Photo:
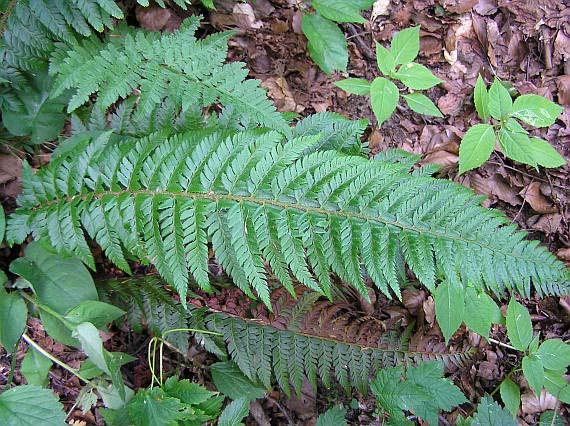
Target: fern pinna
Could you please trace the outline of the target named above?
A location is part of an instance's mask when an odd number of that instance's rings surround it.
[[[9,219],[7,241],[20,244],[30,232],[36,239],[45,238],[60,252],[72,252],[94,269],[94,261],[82,229],[101,246],[108,258],[126,272],[130,272],[127,254],[154,264],[161,275],[185,298],[190,275],[204,291],[211,289],[208,277],[208,242],[212,243],[218,261],[240,289],[270,306],[270,290],[267,283],[266,262],[284,287],[293,292],[293,279],[322,294],[331,296],[331,270],[366,298],[368,293],[363,277],[363,269],[382,292],[399,294],[398,274],[402,258],[425,286],[432,291],[439,277],[457,285],[475,284],[500,294],[509,288],[528,295],[532,285],[540,294],[569,294],[569,273],[562,263],[535,241],[528,241],[500,213],[480,207],[480,199],[464,186],[418,174],[409,174],[407,162],[373,161],[332,151],[309,152],[319,144],[319,136],[301,136],[285,141],[279,132],[258,130],[230,134],[203,130],[171,135],[156,133],[140,139],[111,140],[111,133],[83,134],[63,143],[54,154],[51,162],[36,173],[26,164],[23,170],[23,188],[17,211]]]

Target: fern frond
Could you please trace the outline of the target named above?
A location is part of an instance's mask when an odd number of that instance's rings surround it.
[[[5,58],[6,63],[12,66],[26,70],[34,70],[40,68],[44,68],[50,55],[56,50],[58,41],[68,45],[75,43],[78,39],[90,36],[94,31],[101,32],[106,28],[113,28],[113,18],[122,19],[124,14],[113,0],[20,0],[15,7],[7,21],[7,27],[4,32]]]
[[[444,353],[414,351],[401,347],[397,334],[386,332],[372,334],[368,336],[369,343],[353,342],[349,333],[355,330],[345,331],[346,335],[328,336],[311,334],[307,332],[279,329],[272,325],[255,320],[246,320],[220,313],[208,315],[206,319],[209,328],[223,334],[231,357],[250,379],[260,381],[269,387],[273,376],[281,387],[290,395],[290,384],[299,393],[305,376],[316,389],[317,377],[329,388],[334,379],[348,391],[354,386],[366,394],[372,374],[379,369],[404,363],[412,363],[432,359],[462,365],[471,357],[472,352]]]
[[[77,43],[63,55],[52,57],[49,71],[57,76],[53,96],[73,88],[75,92],[68,106],[69,113],[87,102],[93,94],[98,93],[95,107],[103,111],[119,100],[129,97],[135,89],[140,93],[132,117],[134,123],[143,123],[153,116],[166,99],[177,111],[186,111],[192,106],[206,107],[215,103],[232,106],[236,112],[252,121],[287,134],[291,131],[286,122],[269,101],[258,80],[246,79],[248,72],[243,63],[236,62],[224,64],[227,53],[227,40],[233,34],[229,32],[213,34],[202,40],[197,40],[194,35],[200,23],[199,18],[190,16],[174,34],[146,33],[142,31],[133,32],[125,28],[119,29],[118,33],[104,42],[91,38]]]
[[[172,135],[160,132],[141,139],[125,138],[119,143],[109,143],[110,132],[95,137],[86,135],[75,145],[63,144],[52,162],[35,174],[26,164],[23,173],[23,190],[16,213],[9,220],[7,240],[20,243],[29,234],[50,240],[58,250],[72,252],[86,258],[82,227],[99,244],[110,259],[127,272],[126,252],[155,265],[162,276],[184,296],[189,274],[206,290],[207,241],[211,242],[218,261],[239,288],[252,296],[254,292],[268,305],[269,288],[264,267],[264,259],[287,287],[291,288],[291,277],[322,294],[330,294],[329,272],[334,272],[366,298],[368,294],[363,282],[363,265],[380,290],[398,292],[398,276],[403,258],[423,284],[432,289],[440,278],[488,289],[502,296],[506,290],[528,295],[533,285],[539,294],[569,294],[569,270],[536,241],[529,241],[499,212],[482,208],[470,190],[451,182],[409,174],[407,164],[372,161],[331,151],[303,154],[321,142],[316,136],[298,137],[286,142],[277,133],[254,130],[235,134],[208,130]],[[58,236],[71,230],[75,237],[62,244]],[[53,210],[59,210],[59,220],[51,220],[47,220]],[[56,228],[65,224],[66,230]]]

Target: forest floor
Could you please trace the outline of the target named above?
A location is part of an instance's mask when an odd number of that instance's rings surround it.
[[[334,111],[355,119],[366,118],[371,122],[365,136],[373,154],[394,147],[421,154],[423,163],[441,164],[440,177],[456,181],[488,197],[484,206],[500,209],[532,238],[541,240],[557,257],[570,265],[570,167],[537,170],[514,162],[495,152],[487,163],[477,170],[458,176],[458,153],[461,137],[470,125],[477,123],[472,94],[476,78],[481,73],[489,83],[495,76],[512,84],[519,93],[538,93],[565,106],[564,112],[549,130],[532,130],[533,134],[549,141],[566,159],[570,159],[570,6],[563,0],[378,0],[376,11],[364,25],[342,24],[349,43],[349,73],[328,75],[319,70],[307,54],[306,41],[300,30],[301,14],[294,0],[259,0],[238,8],[233,0],[216,1],[217,11],[209,12],[202,8],[187,12],[177,8],[136,10],[131,6],[131,23],[152,30],[172,30],[190,13],[202,13],[205,17],[201,30],[204,34],[231,29],[237,33],[230,41],[229,59],[246,62],[252,77],[259,79],[280,111],[293,111],[303,116],[322,111]],[[421,47],[418,62],[427,66],[444,82],[427,93],[444,114],[444,119],[411,114],[407,107],[399,107],[391,118],[378,129],[367,98],[345,94],[333,82],[348,76],[372,79],[377,76],[374,42],[388,43],[395,31],[415,25],[421,25]],[[318,414],[335,403],[342,402],[349,407],[348,419],[353,424],[374,424],[374,399],[356,394],[348,397],[340,390],[314,394],[308,385],[300,398],[287,398],[277,390],[256,404],[246,424],[313,424]],[[518,355],[463,328],[452,338],[451,347],[459,348],[471,346],[477,349],[474,359],[464,367],[447,370],[450,376],[471,401],[477,401],[483,394],[494,392],[501,381],[519,360]],[[418,346],[434,348],[443,344],[443,338],[435,320],[433,299],[422,289],[411,289],[404,292],[403,303],[389,302],[379,296],[373,305],[356,299],[353,304],[363,312],[383,318],[401,318],[416,322],[415,342]],[[534,330],[546,338],[570,339],[570,297],[525,300],[533,318]],[[0,197],[5,205],[11,205],[19,190],[20,161],[14,157],[0,154]],[[537,424],[537,413],[556,408],[556,400],[545,392],[537,399],[521,377],[522,399],[521,424]],[[59,394],[67,409],[71,408],[80,388],[79,381],[61,370],[52,369],[50,376],[51,388]],[[107,337],[107,348],[132,353],[144,346],[148,336],[134,334],[126,328],[113,330]],[[73,366],[82,356],[45,336],[40,324],[31,322],[31,332],[38,343]],[[189,356],[193,367],[184,372],[186,376],[209,384],[209,375],[204,368],[212,359],[198,347],[193,347]],[[151,375],[141,353],[141,361],[126,372],[133,386],[147,386]],[[100,424],[102,418],[94,411],[83,414],[76,409],[70,417],[78,424]],[[456,415],[469,413],[469,407],[441,417],[443,424],[452,424]],[[491,334],[494,339],[506,342],[504,327],[494,326]],[[10,369],[7,357],[1,357],[0,377]],[[0,248],[0,256],[14,257],[7,248]],[[562,407],[562,415],[568,417],[568,407]]]

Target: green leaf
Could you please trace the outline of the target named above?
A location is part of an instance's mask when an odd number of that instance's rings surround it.
[[[536,152],[528,136],[528,135],[516,132],[511,132],[505,128],[501,128],[498,135],[499,143],[502,151],[507,157],[524,164],[528,164],[534,167],[537,167]]]
[[[117,390],[120,397],[123,401],[126,401],[126,392],[120,370],[122,357],[115,357],[115,354],[111,354],[103,347],[103,343],[98,331],[93,324],[86,322],[77,326],[73,333],[73,337],[77,338],[81,343],[82,350],[86,353],[94,364],[101,370],[110,376],[113,385]]]
[[[92,323],[96,328],[101,329],[107,324],[117,319],[126,314],[126,312],[115,306],[102,302],[94,300],[88,300],[82,302],[78,305],[67,312],[64,318],[70,322],[77,325],[86,322]]]
[[[563,108],[555,103],[541,96],[530,94],[526,94],[516,98],[513,105],[512,115],[535,127],[548,127],[555,123],[557,117],[562,113]]]
[[[0,424],[4,426],[53,426],[66,425],[65,421],[66,415],[61,404],[55,394],[50,390],[31,385],[23,385],[7,390],[0,394]]]
[[[457,387],[450,381],[443,378],[443,365],[437,361],[421,362],[418,366],[408,368],[405,372],[401,366],[383,369],[379,371],[377,377],[371,384],[371,388],[376,397],[379,407],[386,411],[393,418],[401,418],[401,410],[410,411],[430,424],[438,424],[438,413],[442,410],[447,411],[462,403],[467,401],[465,397]],[[403,381],[401,375],[406,375]]]
[[[516,417],[519,410],[520,405],[521,401],[520,394],[520,390],[519,386],[510,379],[506,378],[500,385],[500,394],[504,404],[507,409]]]
[[[240,398],[232,402],[224,409],[219,418],[218,422],[218,426],[233,426],[242,425],[241,421],[244,417],[248,415],[249,411],[249,400],[246,398]]]
[[[493,150],[495,143],[495,135],[493,127],[488,124],[477,124],[468,130],[461,141],[459,153],[459,173],[461,174],[469,170],[475,169],[484,163],[490,156]]]
[[[334,406],[329,409],[324,413],[319,415],[317,419],[316,426],[349,426],[345,418],[347,410],[341,406]]]
[[[5,233],[5,229],[6,223],[4,210],[2,205],[0,203],[0,243],[3,241]]]
[[[343,33],[339,27],[333,22],[324,18],[317,14],[304,14],[302,17],[302,30],[308,40],[308,50],[311,57],[325,73],[329,74],[336,70],[346,71],[348,60],[348,52],[347,43]]]
[[[40,317],[42,324],[45,329],[46,333],[55,340],[66,345],[76,347],[80,347],[80,342],[76,339],[72,337],[72,331],[67,325],[62,322],[62,318],[57,317],[45,311],[40,311]]]
[[[420,26],[416,26],[402,30],[394,34],[391,43],[391,51],[394,56],[395,64],[406,64],[413,61],[417,56],[419,52]]]
[[[544,140],[539,138],[531,138],[529,147],[530,149],[530,155],[532,155],[535,161],[540,165],[547,168],[555,168],[564,166],[566,164],[566,160],[551,146],[551,144]]]
[[[423,90],[428,89],[442,82],[439,78],[434,75],[428,68],[423,65],[415,63],[407,63],[409,64],[402,65],[398,71],[394,74],[394,77],[401,81],[408,88],[416,90]]]
[[[360,10],[353,2],[344,0],[312,0],[311,4],[318,13],[325,18],[341,23],[365,23],[368,21],[360,15]]]
[[[495,79],[489,91],[489,112],[492,117],[498,120],[501,119],[506,118],[512,111],[513,104],[511,96],[508,91],[499,80]]]
[[[390,75],[394,70],[395,65],[396,65],[394,56],[391,51],[380,44],[380,43],[376,42],[376,56],[378,69],[385,75]]]
[[[63,314],[80,303],[87,300],[98,300],[98,295],[92,277],[80,260],[74,257],[68,257],[54,254],[49,251],[38,242],[32,242],[25,248],[25,257],[16,259],[10,266],[10,271],[23,277],[31,283],[40,303],[48,306],[58,313]]]
[[[526,308],[515,300],[514,298],[511,298],[507,309],[506,322],[508,337],[513,347],[521,351],[525,351],[533,337],[532,333],[533,333],[530,315]]]
[[[408,106],[414,111],[421,114],[431,116],[440,117],[444,116],[434,103],[426,96],[420,93],[415,92],[410,94],[403,96]]]
[[[561,415],[556,413],[556,411],[552,410],[548,410],[540,415],[539,424],[538,426],[565,426],[565,422]]]
[[[476,84],[474,90],[474,102],[477,113],[480,119],[485,121],[489,119],[490,115],[489,108],[489,94],[485,83],[480,74],[477,79]]]
[[[370,82],[365,79],[359,78],[350,78],[342,80],[333,83],[338,87],[347,92],[351,94],[362,95],[370,95],[370,86],[371,86]]]
[[[544,367],[553,370],[562,370],[567,368],[570,364],[570,345],[564,342],[560,339],[548,339],[541,344],[538,350],[537,356],[540,358]]]
[[[13,350],[16,344],[25,330],[28,312],[25,303],[19,295],[15,293],[8,293],[0,286],[0,343],[9,353]]]
[[[379,126],[387,120],[392,114],[396,108],[399,97],[399,91],[395,84],[383,77],[378,77],[371,83],[371,102],[373,111],[378,121]]]
[[[493,400],[491,396],[486,395],[481,400],[478,406],[477,411],[472,420],[471,426],[517,426],[517,423],[514,417],[506,410],[501,407]]]
[[[487,293],[483,292],[478,293],[474,288],[468,288],[466,293],[465,302],[465,312],[463,320],[469,329],[488,339],[490,327],[494,323],[501,324],[502,316],[500,309],[491,297]]]
[[[529,356],[525,356],[522,361],[522,367],[524,375],[528,382],[530,387],[534,390],[536,395],[540,396],[542,387],[544,383],[544,368],[542,362],[537,356],[531,355]]]
[[[515,118],[509,117],[504,124],[505,128],[512,132],[516,132],[525,134],[529,134],[528,133],[520,124]]]
[[[32,144],[37,144],[56,139],[62,130],[67,115],[64,111],[69,96],[64,94],[53,99],[49,98],[52,81],[45,71],[39,71],[29,78],[29,87],[25,90],[15,90],[11,93],[14,98],[9,107],[2,108],[2,122],[11,134],[18,136],[30,136]]]
[[[127,409],[130,418],[133,423],[141,426],[170,426],[178,424],[177,421],[186,418],[188,414],[186,407],[179,399],[167,396],[162,389],[158,388],[141,390],[131,399],[127,405]]]
[[[197,405],[203,403],[219,393],[207,390],[205,387],[186,379],[180,380],[174,376],[167,379],[162,388],[167,395],[178,399],[186,404]]]
[[[243,374],[236,364],[232,361],[220,362],[212,364],[211,369],[212,379],[217,389],[225,395],[232,399],[237,399],[244,398],[251,400],[265,397],[266,391],[262,386],[252,383],[250,379]]]
[[[555,370],[545,370],[544,375],[544,385],[547,391],[561,401],[566,404],[570,404],[570,383],[564,378],[565,371],[563,370],[553,371]]]
[[[452,284],[445,280],[436,288],[434,293],[435,309],[437,321],[445,338],[445,341],[448,342],[450,338],[460,326],[462,322],[465,308],[464,290],[460,284]]]
[[[29,385],[34,385],[42,387],[46,386],[48,382],[48,374],[53,362],[32,347],[29,348],[21,364],[21,372]]]

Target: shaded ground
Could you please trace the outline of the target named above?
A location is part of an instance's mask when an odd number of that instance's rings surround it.
[[[206,14],[205,33],[233,28],[238,33],[230,42],[230,60],[241,60],[247,63],[252,76],[261,80],[280,110],[306,115],[322,111],[340,112],[352,118],[369,118],[371,125],[366,135],[373,153],[395,146],[422,155],[423,161],[441,164],[441,177],[452,179],[488,196],[486,205],[503,211],[533,238],[542,240],[553,253],[570,265],[570,195],[569,166],[554,170],[537,170],[512,162],[496,152],[484,166],[461,177],[457,176],[459,140],[468,127],[477,122],[471,96],[476,77],[480,72],[489,83],[494,76],[511,83],[521,93],[539,93],[565,106],[565,112],[550,130],[536,130],[531,133],[547,140],[569,160],[570,156],[570,65],[564,61],[570,60],[570,10],[565,1],[547,0],[427,0],[389,1],[385,15],[371,16],[368,25],[343,24],[343,28],[349,40],[350,61],[347,75],[326,75],[307,57],[305,40],[300,31],[300,13],[295,0],[257,0],[253,6],[234,9],[234,1],[218,1],[218,11]],[[421,47],[419,61],[429,67],[445,83],[427,92],[444,114],[444,118],[422,117],[400,106],[391,119],[378,129],[367,99],[348,95],[332,84],[345,76],[373,78],[377,75],[373,41],[388,42],[394,32],[413,25],[421,25]],[[313,424],[317,414],[340,400],[350,407],[348,418],[355,424],[374,424],[374,400],[358,395],[346,396],[341,390],[324,392],[315,397],[308,386],[301,399],[288,400],[278,390],[255,406],[247,424],[261,424],[270,419],[271,424]],[[479,350],[470,367],[449,371],[470,400],[478,400],[485,392],[491,393],[519,360],[515,354],[462,329],[452,338],[451,347],[473,346]],[[443,340],[434,319],[433,299],[421,289],[405,291],[403,307],[379,297],[374,305],[353,301],[354,308],[381,318],[415,319],[418,330],[412,339],[419,346],[440,346]],[[547,338],[570,339],[570,298],[548,298],[527,301],[537,331]],[[127,380],[134,386],[146,386],[151,378],[143,356],[147,336],[136,335],[126,328],[113,330],[106,342],[107,348],[137,354],[141,361],[126,369]],[[130,22],[152,30],[175,29],[187,13],[176,9],[136,10],[131,6]],[[10,207],[18,190],[19,160],[0,154],[0,195],[4,204]],[[522,419],[528,424],[537,424],[537,413],[555,408],[555,399],[544,393],[539,400],[533,396],[524,380],[518,377],[523,393]],[[67,409],[71,408],[79,391],[79,381],[54,368],[50,374],[50,385],[60,396]],[[44,347],[74,367],[82,356],[46,338],[39,323],[31,323],[30,334]],[[171,366],[183,369],[185,376],[208,383],[207,366],[213,359],[194,346],[190,355],[193,367]],[[240,308],[241,298],[215,300],[216,308],[247,311],[250,305]],[[82,415],[76,410],[70,418],[93,424],[102,422],[96,411]],[[495,326],[492,337],[506,342],[504,328]],[[1,266],[6,267],[9,258],[18,254],[3,248]],[[7,377],[9,359],[1,357],[0,376]],[[452,423],[457,414],[469,414],[470,406],[440,420]],[[46,160],[40,157],[34,159],[37,164]],[[16,384],[23,379],[16,373]]]

